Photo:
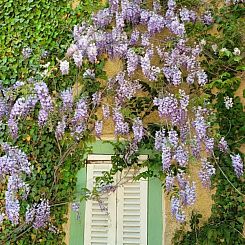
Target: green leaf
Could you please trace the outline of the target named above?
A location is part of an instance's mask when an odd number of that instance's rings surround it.
[[[241,65],[243,66],[238,66],[236,69],[236,70],[241,71],[245,71],[245,65]]]
[[[243,224],[244,220],[244,217],[238,217],[237,220],[239,223]]]

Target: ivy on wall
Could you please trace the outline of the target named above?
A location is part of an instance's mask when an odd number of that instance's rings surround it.
[[[0,75],[0,79],[5,84],[13,83],[17,80],[25,79],[29,78],[31,74],[34,74],[40,64],[50,61],[54,64],[56,57],[61,58],[72,39],[72,34],[73,26],[81,22],[85,16],[89,16],[98,7],[98,1],[94,0],[87,0],[83,1],[74,9],[72,9],[71,0],[54,0],[50,1],[46,0],[1,0],[0,7],[1,37],[0,35],[0,64],[1,70]],[[22,54],[22,50],[27,47],[31,49],[31,55],[29,59],[25,60]]]

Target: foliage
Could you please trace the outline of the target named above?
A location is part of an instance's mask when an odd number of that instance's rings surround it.
[[[32,243],[49,244],[63,244],[64,233],[61,226],[65,221],[64,215],[67,210],[67,203],[74,200],[77,170],[85,165],[86,155],[90,150],[86,143],[101,137],[103,129],[103,122],[111,118],[114,124],[115,135],[119,142],[114,144],[115,154],[112,158],[113,168],[97,180],[93,190],[82,189],[81,199],[97,199],[101,204],[100,195],[116,190],[120,183],[113,183],[113,175],[126,168],[142,166],[137,159],[141,149],[148,151],[149,159],[142,164],[148,167],[147,171],[133,177],[136,179],[155,176],[161,179],[166,192],[170,194],[172,215],[181,223],[185,223],[184,209],[194,203],[196,198],[195,183],[188,177],[190,163],[203,162],[198,176],[204,187],[210,187],[216,170],[217,199],[215,203],[230,211],[230,206],[222,206],[219,197],[224,194],[219,181],[223,177],[231,185],[224,189],[238,195],[243,191],[237,179],[243,175],[243,164],[239,154],[235,162],[222,152],[233,154],[237,150],[231,145],[228,152],[223,136],[230,141],[229,132],[240,136],[244,129],[240,129],[244,119],[239,102],[231,98],[239,83],[234,71],[241,69],[242,59],[239,48],[233,50],[232,42],[228,43],[229,48],[217,46],[218,53],[212,52],[214,39],[209,34],[214,20],[208,8],[201,8],[198,14],[198,1],[195,1],[195,11],[188,11],[182,4],[190,6],[190,1],[170,1],[162,6],[156,2],[152,6],[140,5],[140,1],[122,1],[119,7],[111,0],[109,6],[93,15],[92,21],[87,20],[74,27],[72,38],[69,34],[72,24],[77,23],[76,17],[84,17],[91,12],[94,1],[85,1],[74,11],[67,7],[55,7],[55,3],[31,1],[26,2],[25,10],[35,10],[29,14],[15,9],[24,8],[11,0],[4,4],[6,14],[4,30],[16,30],[18,40],[13,43],[13,49],[3,51],[4,73],[0,100],[1,112],[2,142],[12,142],[27,154],[34,169],[30,176],[9,172],[7,163],[10,156],[3,154],[0,161],[6,200],[9,192],[14,193],[13,198],[17,203],[21,199],[19,225],[12,227],[8,213],[13,207],[7,207],[1,227],[2,231],[1,240],[7,244],[28,244]],[[108,79],[104,69],[105,62],[119,58],[123,66],[123,70]],[[30,192],[23,195],[22,187],[11,186],[8,182],[16,176],[31,187]],[[237,213],[234,229],[240,233],[243,214],[241,207]],[[191,227],[196,235],[199,231],[198,221],[201,215],[193,213]],[[42,215],[43,210],[36,212],[44,201],[51,210],[50,215]],[[223,124],[225,116],[230,118],[232,127],[227,135]],[[147,118],[153,113],[158,113],[157,123],[147,123]],[[209,230],[208,239],[219,239],[223,233],[215,234]],[[216,21],[224,24],[220,18],[228,18],[224,12],[216,16]],[[223,221],[222,213],[214,210],[215,217]],[[43,56],[43,50],[49,50],[51,56],[47,59]],[[232,119],[234,110],[240,115],[239,121]],[[214,86],[221,89],[217,96],[213,92]],[[48,15],[44,15],[38,8],[48,9]],[[236,17],[242,14],[240,7],[236,7]],[[26,32],[22,32],[25,19],[28,27]],[[12,37],[2,38],[4,43],[9,43]],[[40,221],[39,230],[34,226],[35,221]],[[225,26],[223,32],[231,33],[229,27]],[[10,20],[21,24],[12,27]],[[159,34],[163,34],[160,41],[154,38]],[[50,21],[45,17],[50,14],[54,17]],[[31,32],[29,28],[36,26],[36,32]],[[237,202],[233,202],[232,210],[236,208]],[[239,35],[235,35],[233,40],[239,40]],[[182,233],[180,238],[190,237]],[[13,11],[21,17],[12,16]],[[119,143],[123,137],[126,143]],[[241,202],[240,195],[235,201]],[[62,27],[57,28],[57,20]],[[106,211],[106,207],[102,205],[102,211]],[[200,149],[206,149],[205,155]],[[4,205],[0,212],[5,212]],[[212,82],[208,84],[208,77]]]
[[[71,1],[63,0],[55,0],[51,1],[45,0],[8,0],[1,0],[0,19],[1,23],[3,23],[1,28],[2,34],[0,38],[0,64],[1,68],[0,79],[5,84],[13,83],[18,80],[23,80],[35,75],[40,65],[48,61],[54,64],[56,59],[62,57],[63,53],[71,41],[72,36],[71,34],[73,26],[81,21],[84,17],[89,15],[96,9],[97,1],[89,0],[82,1],[74,11],[71,6]],[[25,59],[22,55],[22,49],[28,47],[32,49],[32,53],[30,59]]]

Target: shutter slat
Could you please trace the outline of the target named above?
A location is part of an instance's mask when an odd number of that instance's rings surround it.
[[[147,181],[143,180],[136,181],[132,181],[132,177],[136,174],[141,172],[131,169],[133,170],[124,170],[121,176],[123,177],[123,174],[127,174],[127,176],[123,178],[128,181],[118,188],[117,193],[117,241],[116,245],[147,245],[147,186]],[[145,169],[140,170],[145,172]]]
[[[108,209],[108,212],[102,211],[99,203],[95,200],[89,200],[86,202],[85,219],[84,244],[89,245],[147,245],[147,189],[148,185],[146,180],[133,181],[132,178],[140,173],[140,171],[145,171],[146,169],[128,169],[115,175],[115,183],[122,179],[121,184],[116,191],[109,194],[104,194],[100,199],[103,203],[103,208]],[[96,181],[96,177],[102,176],[104,171],[109,171],[111,167],[111,162],[96,161],[87,165],[87,188],[92,190]]]
[[[116,223],[116,218],[115,220],[116,212],[116,196],[114,192],[109,195],[105,193],[100,199],[103,203],[104,207],[108,209],[108,214],[106,211],[102,211],[98,202],[94,200],[89,200],[86,202],[85,219],[84,242],[84,244],[89,245],[115,245]],[[96,181],[96,177],[102,176],[104,171],[109,171],[111,167],[111,164],[87,164],[87,188],[91,191]]]

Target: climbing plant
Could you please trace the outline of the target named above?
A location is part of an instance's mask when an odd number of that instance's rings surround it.
[[[218,33],[203,33],[199,31],[195,32],[207,42],[205,53],[206,59],[204,63],[206,67],[206,71],[210,73],[213,78],[212,82],[207,85],[212,101],[216,110],[216,115],[219,126],[219,134],[226,137],[230,150],[237,153],[242,154],[239,149],[244,143],[244,123],[245,119],[244,106],[240,101],[239,97],[234,95],[244,81],[243,70],[244,72],[244,60],[238,55],[242,52],[244,36],[243,35],[244,25],[241,24],[243,20],[244,12],[244,5],[231,5],[229,6],[224,6],[218,10],[215,23]],[[211,216],[204,225],[200,225],[201,214],[193,213],[191,221],[191,226],[192,230],[185,233],[180,230],[176,233],[174,240],[175,244],[211,244],[244,244],[244,239],[243,228],[245,215],[244,210],[244,181],[237,181],[231,167],[231,159],[223,153],[216,150],[214,154],[219,159],[217,173],[214,180],[215,193],[212,198],[214,202],[212,206],[212,211]]]
[[[107,7],[92,14],[92,18],[85,21],[84,17],[92,12],[93,2],[85,2],[73,12],[70,8],[61,10],[53,3],[39,2],[44,9],[49,5],[51,13],[66,27],[56,28],[55,18],[49,26],[44,18],[39,24],[38,19],[42,14],[36,1],[27,1],[25,9],[33,8],[33,21],[37,31],[34,36],[28,36],[28,32],[19,31],[19,36],[27,34],[24,45],[18,41],[13,52],[18,52],[8,61],[9,54],[4,53],[4,72],[1,88],[0,108],[2,143],[1,141],[0,173],[2,177],[1,240],[7,244],[28,244],[32,243],[49,244],[62,244],[64,235],[62,228],[68,203],[75,199],[75,176],[79,168],[84,166],[86,155],[90,150],[88,142],[102,137],[104,121],[113,122],[115,137],[118,141],[114,145],[116,154],[112,158],[113,166],[110,172],[99,178],[93,190],[81,190],[81,199],[95,198],[99,200],[100,195],[115,190],[116,186],[111,179],[115,173],[129,167],[138,165],[138,156],[141,148],[150,150],[149,159],[142,164],[149,169],[134,178],[155,176],[160,178],[171,200],[171,214],[183,225],[186,221],[185,209],[196,202],[196,186],[190,174],[189,165],[200,164],[199,176],[204,188],[211,188],[213,178],[225,178],[229,184],[230,190],[242,196],[243,190],[238,188],[243,176],[243,162],[241,153],[228,146],[230,139],[220,122],[224,115],[218,108],[225,108],[232,118],[232,110],[240,107],[238,100],[233,100],[232,96],[238,83],[234,72],[224,72],[224,66],[233,70],[242,69],[242,50],[237,47],[229,46],[215,47],[209,32],[214,24],[222,20],[222,13],[215,16],[217,6],[199,5],[199,0],[192,6],[189,1],[118,1],[110,0]],[[105,63],[118,60],[122,68],[114,75],[110,76],[104,71]],[[230,90],[221,91],[218,95],[212,93],[215,86],[221,86],[221,90],[229,86]],[[12,14],[11,6],[21,7],[8,0],[5,7]],[[45,42],[46,35],[41,36],[47,27],[50,32],[50,41]],[[230,174],[223,170],[223,159],[226,159]],[[46,58],[49,43],[52,54]],[[29,21],[29,14],[25,14],[21,19]],[[235,224],[234,229],[240,232],[241,226]],[[238,3],[237,12],[241,15],[242,9]],[[77,212],[78,203],[73,203],[73,207]],[[237,128],[243,122],[241,117],[239,124],[235,122]],[[76,22],[71,36],[71,25]],[[156,120],[148,123],[154,114]],[[123,137],[125,143],[119,143]],[[241,224],[242,209],[239,218]],[[27,28],[34,28],[29,23]],[[70,12],[75,15],[69,18]],[[5,43],[12,38],[4,39]],[[79,24],[77,17],[81,18]],[[67,37],[62,38],[67,33]]]

